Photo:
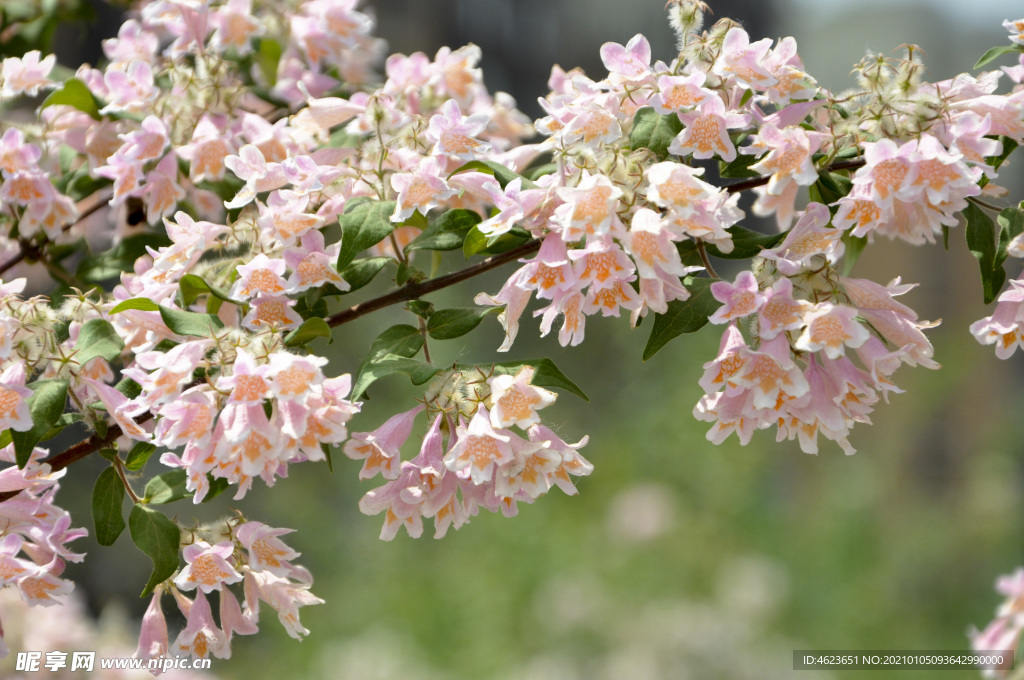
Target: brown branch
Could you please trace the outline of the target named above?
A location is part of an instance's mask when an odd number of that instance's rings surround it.
[[[100,190],[76,203],[76,209],[83,210],[81,206],[94,199],[94,203],[80,213],[77,221],[62,228],[62,232],[69,231],[106,205],[112,192],[108,190]],[[0,276],[24,260],[31,254],[36,258],[41,251],[40,247],[23,240],[19,240],[19,252],[7,261],[0,265]]]
[[[370,313],[398,303],[412,300],[464,281],[518,259],[532,254],[540,249],[541,240],[534,238],[506,252],[492,256],[464,269],[420,282],[410,282],[389,293],[358,304],[326,318],[327,324],[332,328],[345,324]],[[111,425],[104,437],[93,435],[59,454],[46,460],[54,471],[62,469],[94,452],[111,446],[122,433],[120,426]],[[725,191],[736,193],[767,184],[770,176],[763,176],[739,181],[722,187]],[[831,171],[856,168],[864,165],[864,159],[842,160],[826,168]],[[152,412],[146,412],[135,419],[140,424],[153,418]],[[14,496],[17,492],[0,493],[0,503]]]
[[[541,243],[539,239],[533,239],[507,252],[492,256],[474,265],[452,273],[421,282],[411,282],[385,295],[355,305],[326,319],[329,326],[334,327],[347,323],[367,314],[400,302],[412,300],[463,281],[522,257],[532,254],[539,249]]]
[[[109,427],[105,436],[101,437],[97,434],[79,442],[57,455],[46,459],[44,462],[50,466],[51,472],[59,471],[99,450],[110,448],[123,433],[120,426],[114,424]],[[147,411],[136,418],[134,422],[141,424],[155,417],[152,413]],[[0,503],[18,495],[19,491],[0,492]]]

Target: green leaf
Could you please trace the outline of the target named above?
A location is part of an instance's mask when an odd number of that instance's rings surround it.
[[[716,245],[708,243],[706,247],[708,253],[722,259],[748,259],[759,255],[762,250],[772,248],[785,238],[786,233],[770,234],[764,234],[736,225],[726,230],[732,235],[733,250],[728,253],[721,252]]]
[[[975,70],[979,69],[1000,57],[1006,54],[1024,52],[1024,46],[1013,44],[1015,45],[1001,45],[987,50],[974,66]]]
[[[968,246],[973,256],[979,261],[983,290],[983,296],[985,304],[991,303],[996,297],[1005,281],[1005,272],[1002,267],[996,263],[997,251],[995,225],[982,209],[971,202],[963,212],[966,223],[966,238]]]
[[[208,283],[199,276],[192,274],[187,274],[182,276],[179,282],[179,287],[183,301],[184,306],[190,306],[202,293],[210,294],[223,301],[238,305],[243,303],[231,299],[228,292],[214,285]]]
[[[147,246],[155,249],[170,245],[170,240],[166,235],[153,233],[135,234],[124,239],[112,249],[101,254],[85,257],[79,265],[75,276],[86,283],[99,283],[119,277],[124,271],[132,271],[137,260],[147,255]]]
[[[223,328],[223,322],[215,315],[190,312],[170,308],[160,305],[159,311],[164,322],[171,331],[179,335],[208,338],[212,336],[215,332]]]
[[[84,416],[79,413],[62,413],[55,424],[42,437],[40,441],[46,441],[57,436],[67,427],[77,422],[84,420]],[[2,436],[0,434],[0,449],[12,442],[9,430],[5,430]]]
[[[123,515],[122,508],[125,491],[123,484],[114,467],[107,467],[99,476],[94,486],[92,494],[92,512],[97,542],[103,546],[109,546],[113,544],[124,529],[126,525]]]
[[[514,375],[523,366],[528,365],[534,367],[535,371],[531,384],[541,387],[547,387],[565,390],[589,402],[589,397],[577,385],[558,369],[552,360],[545,358],[539,359],[530,359],[502,362],[493,365],[494,373]],[[486,372],[489,367],[485,365],[480,368]]]
[[[212,477],[212,475],[207,474],[209,488],[201,503],[207,503],[222,493],[230,487],[229,481],[224,477],[216,478]]]
[[[719,175],[724,178],[740,178],[757,177],[761,175],[757,172],[749,168],[760,161],[760,157],[756,155],[750,154],[738,153],[735,159],[728,163],[720,162]]]
[[[424,344],[423,334],[416,327],[406,324],[400,324],[388,328],[374,340],[367,356],[357,370],[353,385],[353,400],[357,399],[371,383],[381,378],[403,369],[393,362],[382,369],[373,367],[386,357],[409,359],[417,354]],[[416,364],[428,365],[417,361]],[[389,372],[384,371],[388,369],[394,369]],[[409,365],[412,369],[417,367]]]
[[[115,388],[129,399],[135,399],[141,394],[142,390],[140,384],[129,378],[124,378],[115,385]]]
[[[407,262],[400,262],[396,274],[395,281],[398,286],[404,286],[408,281],[417,282],[425,280],[428,274],[418,268],[411,265]]]
[[[53,105],[69,105],[87,114],[95,120],[101,120],[98,101],[85,84],[76,78],[69,78],[63,84],[62,88],[51,93],[43,102],[39,109],[46,108]]]
[[[691,239],[687,239],[682,241],[676,242],[676,248],[680,256],[682,264],[689,266],[703,266],[704,263],[697,248],[697,243]]]
[[[259,46],[255,58],[256,63],[259,68],[261,73],[270,86],[273,87],[277,81],[278,64],[282,55],[282,45],[276,40],[268,38],[263,38],[259,40]]]
[[[845,245],[843,272],[843,276],[849,276],[854,266],[867,244],[867,237],[853,237],[849,231],[842,236],[842,240]]]
[[[1007,159],[1019,146],[1015,140],[1005,136],[999,136],[999,141],[1002,149],[1001,153],[997,156],[986,157],[986,164],[990,165],[994,170],[998,171],[1001,166]],[[984,188],[989,183],[990,179],[988,175],[984,175],[978,183],[979,188]]]
[[[343,291],[343,293],[350,293],[363,287],[370,283],[377,274],[387,265],[395,260],[389,257],[376,257],[356,260],[350,264],[340,273],[343,279],[349,283],[350,287],[348,291]]]
[[[453,176],[457,174],[470,171],[474,171],[492,175],[498,182],[502,189],[517,178],[522,179],[521,186],[522,189],[533,188],[535,185],[528,179],[517,173],[513,170],[496,162],[490,161],[473,160],[466,163],[455,170],[449,175],[449,179]]]
[[[833,205],[842,198],[849,194],[853,187],[852,179],[841,174],[829,172],[819,172],[819,177],[814,186],[817,191],[820,201],[828,205]]]
[[[148,460],[156,450],[156,446],[147,442],[135,442],[130,449],[125,462],[124,467],[131,471],[136,472],[142,470]]]
[[[463,251],[466,258],[479,254],[492,255],[502,253],[517,247],[529,241],[532,237],[530,233],[522,229],[514,228],[508,232],[490,237],[486,236],[475,226],[466,236],[463,246]]]
[[[367,359],[372,360],[388,354],[393,354],[408,358],[416,355],[424,344],[424,339],[420,331],[416,327],[406,324],[399,324],[389,328],[379,335],[372,343]]]
[[[153,561],[153,572],[141,595],[142,598],[151,593],[156,586],[166,580],[177,570],[179,563],[180,532],[177,526],[158,511],[141,504],[134,504],[129,516],[129,531],[135,545]]]
[[[323,319],[318,317],[311,317],[303,322],[300,326],[289,333],[285,338],[285,345],[288,347],[298,347],[307,344],[316,338],[321,337],[331,338],[331,329]]]
[[[432,303],[422,300],[410,300],[406,305],[407,309],[418,316],[426,320],[428,320],[435,310]]]
[[[25,432],[12,431],[12,440],[14,444],[18,468],[24,468],[27,463],[36,444],[50,431],[60,418],[64,410],[68,385],[68,381],[60,379],[34,381],[26,386],[34,393],[28,398],[27,403],[34,427]]]
[[[68,182],[65,193],[73,200],[77,202],[93,194],[101,188],[110,184],[110,180],[106,178],[94,178],[89,175],[87,169],[83,168],[81,172],[77,174]]]
[[[367,138],[367,135],[362,135],[348,132],[345,127],[341,127],[330,134],[328,143],[328,147],[333,148],[358,148],[362,141]]]
[[[668,303],[668,309],[665,314],[656,314],[652,330],[643,354],[643,360],[647,361],[652,357],[670,341],[681,334],[695,332],[708,323],[708,319],[721,304],[711,295],[710,286],[716,279],[687,277],[683,282],[690,292],[690,296],[686,301],[676,300]]]
[[[479,214],[474,211],[460,208],[446,211],[430,223],[428,227],[404,248],[406,252],[418,250],[431,250],[444,251],[462,248],[467,235],[482,219]]]
[[[477,327],[488,314],[501,311],[502,307],[492,307],[484,308],[477,307],[473,308],[455,308],[439,310],[432,314],[427,325],[427,329],[430,337],[440,340],[454,339],[468,333]]]
[[[115,314],[129,310],[152,311],[159,311],[161,306],[147,298],[131,298],[120,303],[110,310],[109,315]]]
[[[529,168],[524,171],[524,176],[534,181],[543,176],[555,173],[558,169],[558,165],[555,163],[547,163]]]
[[[675,113],[662,116],[650,107],[643,107],[636,112],[630,137],[630,148],[634,150],[641,148],[649,148],[660,162],[668,157],[668,148],[673,140],[683,129],[683,125]]]
[[[356,255],[373,246],[389,236],[396,226],[389,220],[397,204],[393,201],[384,202],[371,200],[361,201],[352,200],[346,207],[345,213],[339,217],[339,221],[342,231],[342,239],[337,268],[341,272],[354,260]]]
[[[414,385],[420,385],[430,380],[440,369],[422,361],[393,354],[386,354],[362,365],[354,382],[351,400],[357,400],[373,382],[396,373],[403,373],[409,376]]]
[[[187,473],[184,469],[177,468],[158,475],[149,480],[145,487],[143,502],[153,505],[170,503],[192,495],[192,492],[186,489]]]
[[[109,362],[119,357],[124,347],[123,341],[109,322],[102,319],[90,319],[83,324],[75,344],[76,353],[74,358],[83,366],[96,357],[102,357]]]
[[[1005,208],[999,215],[997,219],[1000,228],[999,235],[999,243],[995,263],[998,266],[1002,266],[1008,256],[1007,249],[1010,242],[1017,236],[1024,232],[1024,211],[1020,207],[1016,208]]]

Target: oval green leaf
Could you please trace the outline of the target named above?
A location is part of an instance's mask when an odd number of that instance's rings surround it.
[[[122,509],[125,490],[122,482],[114,467],[107,467],[99,476],[94,486],[92,494],[92,512],[97,542],[103,546],[109,546],[113,544],[126,526]]]

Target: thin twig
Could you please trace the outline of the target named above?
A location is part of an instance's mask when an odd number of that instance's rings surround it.
[[[62,232],[69,231],[106,205],[112,193],[110,190],[100,190],[81,200],[75,205],[81,211],[81,205],[95,199],[95,203],[80,213],[77,221],[62,228]],[[4,274],[11,268],[23,261],[31,253],[38,251],[38,247],[25,241],[19,241],[19,252],[9,260],[0,265],[0,275]]]
[[[458,283],[522,257],[532,254],[540,248],[541,243],[539,239],[533,239],[502,254],[492,256],[474,265],[452,273],[420,282],[410,282],[387,294],[355,305],[326,319],[328,325],[332,328],[349,322],[377,310],[399,303],[415,299]]]
[[[707,254],[704,242],[700,239],[696,239],[696,249],[700,256],[706,271],[711,278],[720,278],[717,274],[712,266]]]
[[[121,481],[125,490],[131,499],[133,504],[138,504],[140,500],[132,488],[127,478],[121,461],[119,456],[115,454],[113,464],[117,474]]]

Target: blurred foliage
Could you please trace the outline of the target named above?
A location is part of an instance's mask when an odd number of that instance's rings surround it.
[[[51,52],[54,35],[58,27],[74,22],[88,22],[94,18],[95,12],[92,6],[84,0],[3,0],[0,4],[0,59],[13,56],[20,57],[31,50],[39,50],[45,55]]]

